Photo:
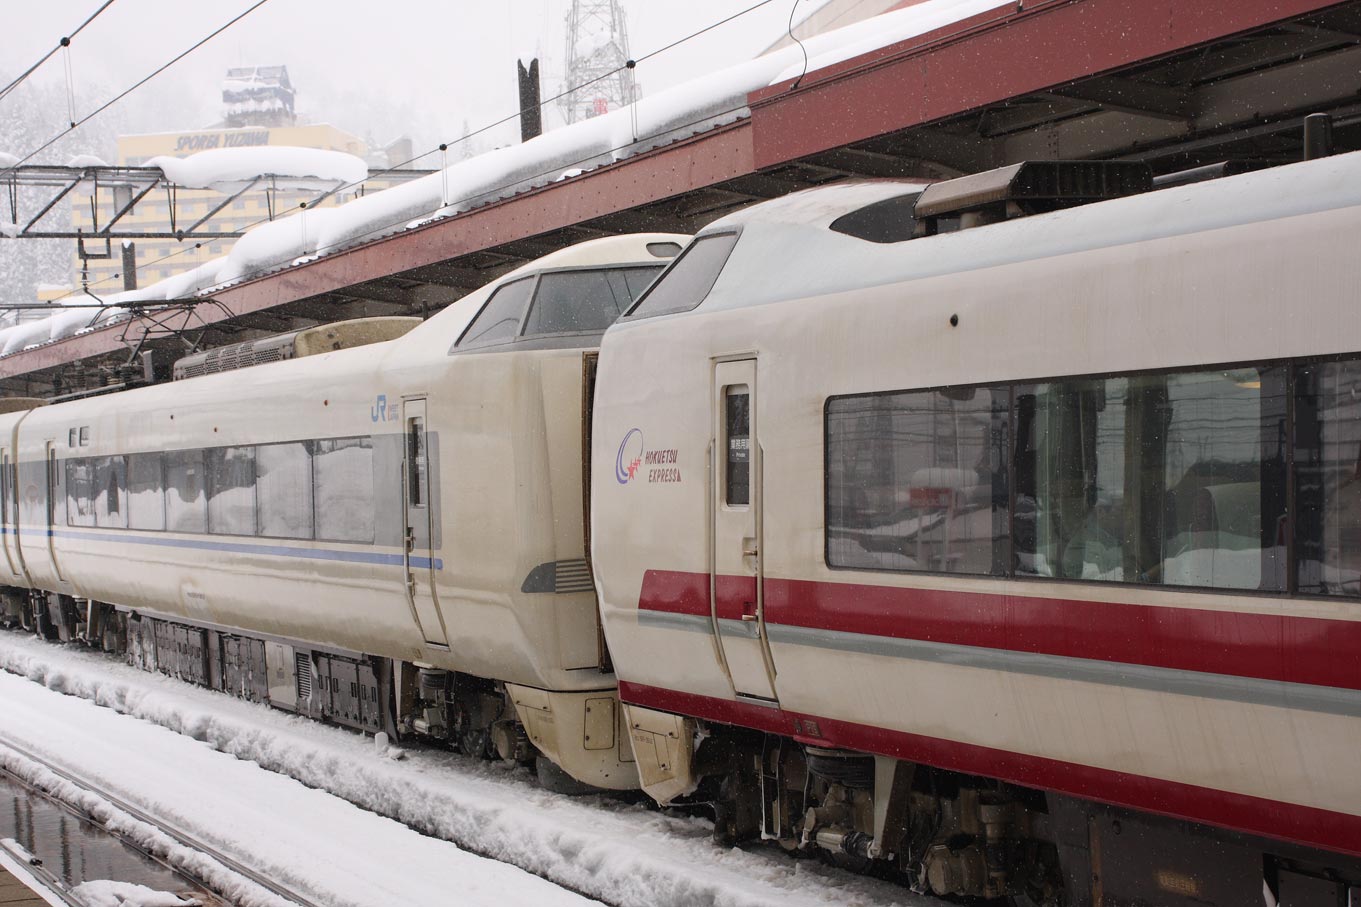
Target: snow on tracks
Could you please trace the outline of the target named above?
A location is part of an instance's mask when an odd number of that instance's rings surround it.
[[[12,674],[0,673],[0,745],[15,749],[81,788],[86,788],[147,825],[159,828],[194,852],[200,851],[301,903],[339,907],[385,907],[396,904],[418,906],[447,903],[452,891],[468,907],[582,907],[586,898],[510,865],[471,854],[286,776],[265,770],[155,724],[126,717],[86,699],[62,695]]]
[[[94,819],[101,826],[203,883],[239,907],[295,907],[293,902],[276,896],[207,856],[183,846],[155,827],[139,820],[114,806],[105,799],[75,784],[0,742],[0,767],[24,782],[46,792],[55,799],[79,810]],[[98,882],[86,885],[106,885],[110,883]]]
[[[769,849],[722,849],[711,843],[709,823],[599,797],[567,798],[536,788],[527,773],[440,752],[414,752],[401,762],[380,756],[368,738],[133,669],[92,653],[48,644],[18,633],[0,633],[0,667],[56,690],[156,724],[339,797],[429,835],[519,867],[561,885],[623,907],[797,907],[830,904],[858,907],[937,904],[896,887],[835,870],[813,861],[795,861]]]

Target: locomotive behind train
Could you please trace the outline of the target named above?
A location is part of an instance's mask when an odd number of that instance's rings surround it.
[[[471,754],[536,764],[548,785],[643,790],[658,802],[711,806],[720,841],[764,840],[900,878],[919,891],[1032,905],[1350,905],[1361,901],[1361,337],[1352,299],[1361,281],[1361,153],[1204,182],[1154,181],[1143,164],[1041,161],[928,185],[888,181],[838,183],[750,207],[687,237],[651,235],[595,241],[557,253],[501,278],[401,337],[337,352],[0,416],[0,479],[8,613],[49,635],[97,641],[147,667],[363,729],[444,737]]]

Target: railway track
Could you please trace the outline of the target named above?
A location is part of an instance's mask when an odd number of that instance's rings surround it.
[[[208,745],[372,814],[398,823],[422,836],[448,842],[466,854],[516,868],[559,889],[603,904],[678,907],[696,902],[809,907],[813,904],[840,903],[862,907],[939,902],[917,896],[895,884],[850,876],[813,860],[793,865],[783,853],[713,850],[707,831],[696,831],[684,817],[637,813],[630,808],[597,809],[589,799],[552,798],[541,806],[525,806],[526,786],[474,765],[446,766],[438,749],[403,745],[412,758],[413,771],[402,769],[408,762],[369,759],[373,745],[358,734],[339,734],[334,742],[296,734],[290,716],[259,706],[259,715],[237,715],[239,702],[186,685],[186,701],[169,708],[158,696],[143,696],[150,688],[160,692],[160,678],[119,664],[105,673],[104,665],[119,660],[14,634],[16,646],[0,645],[0,669],[60,693],[101,704],[122,703],[114,710],[196,739],[185,727],[206,722],[216,729]],[[352,770],[339,773],[318,768],[337,758]],[[460,783],[459,767],[470,770],[466,783]],[[640,885],[656,886],[642,895]]]
[[[97,784],[74,775],[5,735],[0,733],[0,744],[73,786],[101,799],[138,822],[156,829],[178,844],[206,857],[227,870],[286,903],[300,907],[327,907],[324,903],[313,899],[266,876],[234,858],[200,836],[176,823],[151,814],[132,803]],[[87,810],[1,767],[0,770],[17,783],[74,811],[82,818],[120,839],[129,846],[231,902],[235,900],[204,874],[178,864],[182,863],[151,851]],[[69,904],[79,903],[68,896]]]

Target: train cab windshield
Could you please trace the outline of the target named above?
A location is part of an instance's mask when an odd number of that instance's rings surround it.
[[[642,318],[683,312],[693,310],[705,299],[714,286],[738,239],[736,231],[700,236],[681,253],[663,275],[627,314],[628,318]]]
[[[507,283],[497,289],[462,335],[451,352],[482,348],[535,338],[564,337],[602,333],[643,293],[665,266],[659,263],[607,268],[579,268],[547,272]]]

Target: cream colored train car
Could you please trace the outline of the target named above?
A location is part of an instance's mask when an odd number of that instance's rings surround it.
[[[398,339],[59,404],[0,419],[10,443],[0,456],[14,463],[17,537],[6,533],[5,565],[14,584],[42,591],[28,613],[56,635],[128,644],[135,662],[189,679],[369,730],[414,730],[455,740],[470,752],[528,761],[541,753],[578,781],[604,788],[637,787],[631,752],[619,728],[614,679],[604,650],[586,555],[582,463],[589,375],[599,335],[680,248],[679,236],[638,235],[592,241],[549,255],[484,287]]]
[[[1153,192],[1136,165],[1032,164],[927,187],[882,183],[831,186],[763,204],[709,226],[602,342],[593,457],[593,559],[606,627],[645,789],[662,801],[689,794],[718,801],[720,835],[766,838],[900,867],[920,890],[1048,904],[1357,904],[1361,873],[1361,461],[1361,154],[1351,154]]]

